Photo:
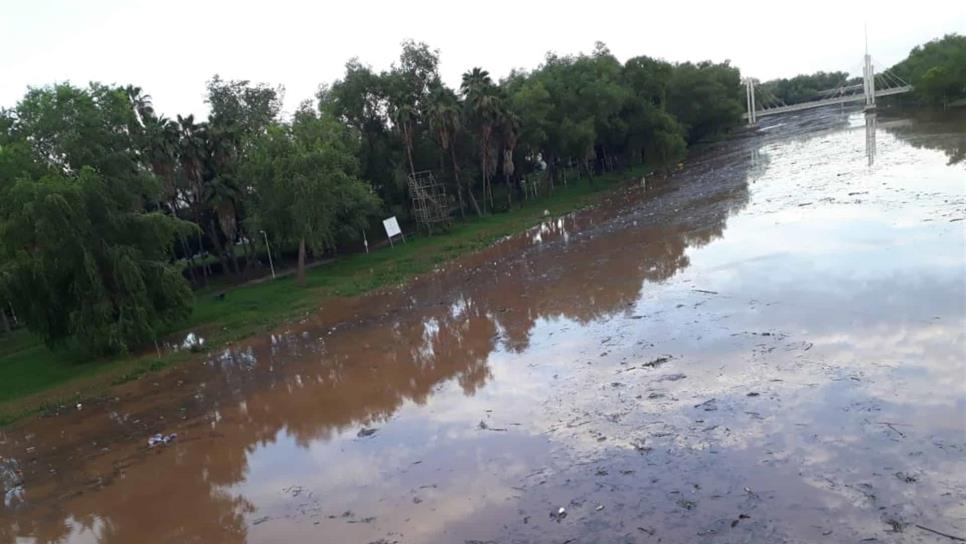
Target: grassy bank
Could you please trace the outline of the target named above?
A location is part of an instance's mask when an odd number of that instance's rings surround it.
[[[622,180],[639,177],[644,168],[597,176],[592,183],[585,180],[559,188],[552,194],[509,211],[458,223],[445,233],[429,236],[411,236],[408,243],[366,254],[351,255],[309,270],[305,287],[296,286],[292,277],[237,287],[221,300],[209,293],[197,293],[191,317],[170,332],[201,331],[206,340],[205,349],[213,349],[281,324],[315,309],[325,298],[355,295],[401,282],[459,256],[485,247],[501,237],[523,230],[538,223],[547,209],[555,216],[593,204],[603,191],[613,188]],[[154,354],[93,360],[71,349],[51,351],[24,330],[0,336],[0,425],[53,404],[67,403],[77,397],[98,394],[110,386],[191,358],[191,354],[183,352],[158,357]]]

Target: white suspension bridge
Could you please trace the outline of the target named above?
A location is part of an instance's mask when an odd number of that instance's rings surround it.
[[[837,88],[821,92],[816,100],[788,105],[770,93],[765,93],[758,89],[758,80],[751,78],[745,79],[747,113],[743,114],[749,125],[756,125],[758,118],[832,105],[865,101],[865,110],[875,110],[877,98],[905,93],[912,91],[912,86],[896,75],[887,70],[880,73],[875,72],[871,56],[866,52],[862,67],[863,78],[861,84],[843,85]]]

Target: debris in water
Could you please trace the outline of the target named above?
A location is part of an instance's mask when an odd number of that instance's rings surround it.
[[[961,537],[942,532],[919,524],[914,524],[918,528],[930,532],[937,535],[946,537],[959,542],[966,542],[966,538]]]
[[[677,501],[678,506],[687,510],[693,510],[698,504],[694,501],[682,499]]]
[[[9,509],[18,504],[24,502],[24,489],[23,485],[16,485],[7,491],[4,495],[4,507]]]
[[[738,518],[732,521],[730,526],[733,528],[737,526],[741,520],[750,518],[750,516],[746,514],[740,514]]]
[[[669,361],[672,358],[669,356],[662,356],[647,362],[643,363],[642,366],[649,367],[653,368],[661,365]]]
[[[255,526],[259,525],[269,520],[271,518],[268,516],[264,516],[253,521],[252,525]]]
[[[717,411],[716,400],[717,399],[713,398],[693,406],[696,408],[703,408],[704,411]]]
[[[154,447],[158,445],[162,445],[167,444],[173,441],[177,438],[177,433],[166,434],[158,433],[151,436],[148,440],[148,447]]]
[[[917,477],[911,474],[899,471],[901,472],[895,472],[895,476],[901,481],[908,483],[914,483],[918,481]]]
[[[485,421],[481,420],[478,425],[479,429],[484,430],[488,430],[496,432],[505,432],[508,430],[505,428],[496,428],[488,426]]]
[[[601,511],[605,509],[604,505],[598,505],[595,509],[595,511]]]
[[[551,511],[550,518],[559,523],[568,515],[564,507],[560,507],[555,511]]]
[[[365,437],[369,437],[373,435],[377,432],[378,428],[364,428],[358,430],[357,437],[361,438]]]
[[[631,443],[632,446],[637,452],[642,454],[650,452],[652,448],[645,445],[644,440],[637,440]]]
[[[750,392],[745,396],[752,397],[756,397],[760,395],[760,393],[756,392]]]

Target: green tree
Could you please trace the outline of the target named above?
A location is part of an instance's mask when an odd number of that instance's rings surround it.
[[[434,133],[441,152],[441,165],[445,160],[448,153],[451,164],[461,215],[465,215],[464,206],[464,188],[456,155],[456,138],[461,127],[461,120],[460,109],[457,98],[451,90],[439,85],[434,89],[428,109],[428,114],[430,125]],[[478,216],[483,215],[472,191],[466,191],[471,205]]]
[[[318,115],[307,106],[302,106],[291,125],[274,125],[256,143],[243,168],[246,179],[253,180],[252,206],[254,224],[280,241],[298,245],[297,281],[304,286],[306,252],[321,254],[326,248],[334,248],[339,236],[358,236],[368,224],[370,217],[378,211],[380,203],[370,186],[358,178],[358,164],[354,153],[357,140],[345,127],[330,117]]]
[[[13,306],[18,317],[50,345],[58,345],[71,336],[96,353],[118,353],[155,338],[160,326],[184,317],[189,313],[191,293],[178,268],[170,263],[173,240],[189,232],[192,225],[158,212],[144,213],[140,198],[127,187],[124,180],[107,178],[84,166],[75,176],[49,175],[37,180],[20,180],[0,195],[0,247],[3,253],[3,263],[0,267],[0,289]]]
[[[464,96],[469,118],[473,121],[478,131],[478,141],[480,148],[480,158],[484,200],[484,212],[488,199],[492,210],[493,204],[492,191],[490,187],[490,179],[495,161],[492,146],[493,131],[499,121],[500,100],[488,72],[477,67],[463,74],[461,87],[461,91]]]
[[[922,104],[945,107],[951,102],[966,98],[966,36],[954,33],[913,48],[907,58],[889,69],[914,87],[911,99]]]
[[[726,62],[718,64],[707,61],[696,64],[686,63],[675,65],[668,86],[668,105],[667,110],[675,116],[685,129],[688,142],[694,143],[704,138],[718,134],[729,128],[738,125],[743,111],[744,96],[741,88],[739,71]]]
[[[31,89],[4,123],[6,138],[14,137],[13,145],[3,143],[0,164],[9,180],[0,183],[0,251],[4,255],[0,269],[0,287],[22,320],[50,344],[59,344],[72,335],[88,348],[101,353],[120,352],[154,337],[159,326],[187,314],[191,294],[178,268],[171,264],[173,241],[191,231],[191,225],[162,213],[157,205],[161,198],[161,183],[145,163],[152,159],[144,156],[145,121],[153,115],[148,97],[135,87],[123,88],[92,84],[86,89],[63,84]],[[18,160],[2,160],[9,153]]]

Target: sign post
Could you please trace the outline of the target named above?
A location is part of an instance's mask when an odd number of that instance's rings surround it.
[[[392,247],[394,247],[393,240],[394,236],[401,236],[405,243],[405,237],[400,228],[397,220],[395,216],[391,217],[386,219],[383,222],[386,233]]]

